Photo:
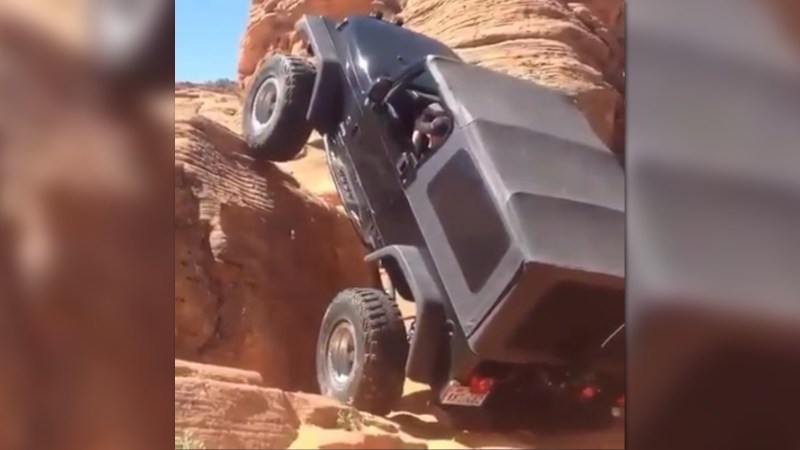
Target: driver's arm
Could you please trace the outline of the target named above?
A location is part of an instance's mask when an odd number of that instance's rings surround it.
[[[451,120],[442,106],[438,103],[430,103],[425,109],[415,122],[413,139],[416,150],[420,152],[428,150],[432,147],[438,146],[450,128]]]

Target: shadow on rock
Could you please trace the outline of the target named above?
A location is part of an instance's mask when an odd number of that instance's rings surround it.
[[[620,423],[600,425],[587,423],[573,416],[554,415],[545,411],[532,411],[529,406],[515,410],[512,405],[499,405],[508,407],[507,410],[486,416],[486,420],[472,430],[464,430],[454,424],[450,424],[446,416],[429,403],[430,390],[423,390],[410,393],[403,397],[397,411],[390,416],[390,420],[397,424],[401,431],[415,438],[430,441],[442,441],[470,448],[609,448],[624,448],[624,425]]]

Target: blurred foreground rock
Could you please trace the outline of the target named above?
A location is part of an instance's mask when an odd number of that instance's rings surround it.
[[[0,14],[0,207],[0,261],[4,275],[0,283],[0,366],[0,448],[108,449],[156,448],[170,438],[172,381],[166,376],[174,359],[172,345],[172,264],[173,220],[171,147],[172,123],[154,119],[140,95],[120,95],[98,76],[79,52],[16,17]]]

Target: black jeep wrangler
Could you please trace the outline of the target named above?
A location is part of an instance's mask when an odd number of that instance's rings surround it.
[[[394,288],[356,287],[341,292],[331,303],[319,330],[317,365],[320,391],[374,414],[388,414],[400,400],[405,378],[431,385],[434,403],[450,418],[462,418],[506,408],[582,411],[610,419],[615,406],[624,403],[624,275],[625,261],[624,174],[619,162],[594,134],[571,99],[529,82],[466,63],[441,42],[403,28],[399,20],[389,22],[378,13],[368,16],[352,16],[338,22],[319,16],[304,16],[296,25],[307,39],[310,58],[272,54],[254,76],[244,102],[243,133],[255,157],[287,162],[299,153],[314,128],[323,136],[330,171],[345,209],[370,253],[366,259],[383,267]],[[416,303],[416,316],[408,331],[395,301],[394,292]]]

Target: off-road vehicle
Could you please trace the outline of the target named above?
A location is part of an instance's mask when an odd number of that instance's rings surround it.
[[[372,413],[387,414],[400,400],[406,378],[431,385],[434,402],[453,419],[512,405],[527,409],[566,409],[610,415],[613,404],[624,400],[624,174],[619,162],[594,134],[570,98],[533,83],[467,63],[444,44],[375,14],[335,20],[307,14],[296,25],[308,43],[309,58],[279,54],[269,56],[254,76],[244,99],[243,133],[255,157],[284,162],[297,156],[314,128],[323,136],[330,171],[345,209],[370,252],[366,259],[384,268],[393,288],[358,287],[342,291],[330,304],[319,331],[317,361],[320,391]],[[416,315],[407,330],[395,300],[394,291],[415,303]]]

